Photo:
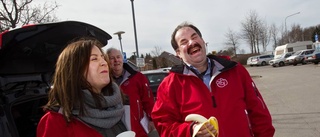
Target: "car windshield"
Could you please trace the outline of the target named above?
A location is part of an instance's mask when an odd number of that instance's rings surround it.
[[[283,55],[275,55],[274,59],[278,59],[283,58],[283,56],[286,54],[281,54]]]
[[[299,54],[303,51],[298,51],[296,52],[291,56],[297,55],[301,55]]]
[[[315,50],[311,50],[309,51],[308,51],[304,54],[307,55],[312,54]]]
[[[293,53],[288,53],[284,55],[284,58],[290,57],[292,54]]]

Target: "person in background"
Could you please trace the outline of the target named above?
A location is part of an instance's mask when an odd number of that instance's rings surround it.
[[[82,38],[67,45],[58,58],[56,65],[55,73],[53,77],[53,83],[52,88],[49,93],[48,103],[44,106],[44,110],[47,112],[41,119],[37,127],[37,137],[113,137],[127,130],[121,119],[124,113],[123,103],[122,101],[121,92],[117,84],[112,81],[112,77],[110,71],[108,58],[101,49],[102,45],[99,41],[93,38]]]
[[[149,121],[147,124],[148,132],[152,131],[155,129],[150,115],[154,104],[154,99],[151,88],[150,88],[148,80],[142,73],[137,71],[132,68],[126,63],[124,63],[124,58],[119,49],[111,48],[107,49],[107,53],[110,59],[110,66],[112,71],[113,77],[120,88],[124,95],[125,100],[129,100],[124,104],[130,105],[130,116],[131,130],[135,132],[137,137],[148,137],[147,133],[144,129],[140,122],[145,115]]]
[[[186,116],[190,114],[198,114],[208,118],[212,116],[216,118],[218,122],[218,132],[211,124],[204,124],[196,135],[198,137],[211,136],[208,132],[217,133],[219,137],[273,137],[275,130],[272,124],[272,119],[268,109],[263,99],[254,82],[245,68],[239,63],[212,55],[206,55],[205,41],[202,37],[202,35],[198,28],[188,22],[184,22],[176,27],[171,38],[171,44],[176,53],[183,61],[183,65],[174,66],[167,77],[163,80],[158,89],[157,98],[151,115],[155,125],[161,137],[190,137],[193,133],[193,128],[198,124],[197,121],[191,122],[185,121]]]

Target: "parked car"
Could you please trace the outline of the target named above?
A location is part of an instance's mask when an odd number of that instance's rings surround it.
[[[274,56],[270,54],[266,55],[260,55],[249,57],[247,60],[247,65],[254,66],[263,66],[268,65],[269,61],[273,59]]]
[[[274,67],[280,66],[279,67],[286,65],[285,64],[285,59],[289,57],[293,54],[295,53],[293,52],[288,52],[285,54],[280,55],[273,57],[275,58],[269,61],[269,65],[273,66]]]
[[[141,73],[145,75],[149,81],[151,89],[152,89],[153,94],[155,98],[156,101],[157,94],[157,90],[159,86],[162,81],[169,73],[169,70],[172,68],[163,68],[154,70],[141,71]]]
[[[30,25],[4,32],[0,34],[0,137],[36,137],[36,130],[38,122],[44,113],[41,107],[47,103],[47,94],[51,86],[51,79],[55,69],[55,65],[57,58],[68,42],[76,38],[87,36],[96,37],[103,45],[107,45],[108,41],[111,37],[108,33],[92,25],[75,21],[65,21],[63,22],[50,23],[42,24]]]
[[[305,56],[305,61],[307,62],[311,62],[315,64],[319,64],[320,60],[320,48],[319,50],[315,50],[312,54]]]
[[[296,52],[291,56],[287,58],[286,57],[286,61],[285,63],[290,65],[291,64],[295,66],[300,63],[304,65],[305,63],[306,65],[305,57],[308,55],[312,54],[314,50],[315,49],[310,49],[306,50],[300,50]]]

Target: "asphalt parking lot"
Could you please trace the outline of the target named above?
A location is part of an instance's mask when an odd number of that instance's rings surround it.
[[[273,124],[276,130],[275,137],[320,137],[320,65],[316,65],[312,64],[302,65],[300,64],[296,66],[290,66],[278,67],[274,68],[270,66],[256,67],[246,67],[255,82],[261,93],[269,109],[273,119]]]

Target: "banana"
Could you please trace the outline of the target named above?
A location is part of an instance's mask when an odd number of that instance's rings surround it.
[[[201,115],[197,114],[190,114],[186,116],[185,121],[194,121],[202,123],[208,120],[208,119]]]
[[[208,130],[209,133],[214,137],[218,137],[218,133],[219,129],[218,126],[218,122],[216,118],[214,117],[213,116],[208,119],[201,115],[197,114],[188,114],[190,115],[186,116],[185,121],[194,121],[200,123],[198,124],[194,127],[194,129],[192,137],[195,137],[196,134],[204,124],[209,123],[215,127],[213,128],[217,131],[216,133],[212,133],[212,132]]]

